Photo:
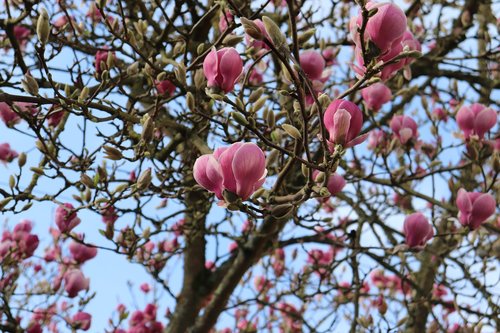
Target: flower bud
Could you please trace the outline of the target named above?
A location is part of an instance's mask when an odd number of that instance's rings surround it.
[[[39,40],[42,45],[46,44],[49,38],[50,32],[50,26],[49,17],[47,12],[45,8],[42,8],[41,11],[40,15],[37,21],[37,25],[36,29],[38,37]]]

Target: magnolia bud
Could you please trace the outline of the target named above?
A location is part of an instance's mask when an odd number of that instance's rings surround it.
[[[94,187],[94,183],[92,179],[88,175],[84,174],[82,174],[80,180],[81,183],[90,188],[92,188]]]
[[[300,44],[304,44],[305,43],[312,37],[313,37],[316,31],[316,29],[312,28],[313,29],[309,29],[302,34],[298,36],[298,41]]]
[[[143,130],[141,135],[141,139],[146,142],[148,142],[152,139],[153,135],[154,127],[154,121],[150,116],[149,114],[145,114],[142,119],[143,126]]]
[[[104,148],[106,154],[105,158],[107,158],[113,160],[119,160],[123,157],[120,151],[117,149],[113,147],[107,146],[102,147]]]
[[[249,124],[245,117],[242,113],[238,112],[231,112],[231,115],[234,120],[239,124],[243,126],[247,126]]]
[[[283,124],[282,127],[289,135],[298,140],[302,140],[302,136],[299,130],[295,127],[291,125],[287,124]]]
[[[49,38],[50,32],[50,28],[49,17],[47,12],[44,7],[43,9],[42,7],[41,12],[39,18],[38,18],[36,30],[38,37],[39,40],[42,45],[46,44]]]
[[[27,159],[27,155],[23,152],[24,153],[20,153],[18,159],[18,165],[19,167],[23,167],[25,164]]]
[[[240,20],[244,28],[245,33],[256,40],[263,40],[264,37],[259,28],[254,22],[243,17],[241,17]]]
[[[139,190],[143,190],[147,188],[151,183],[152,179],[151,172],[151,168],[149,168],[143,172],[140,176],[137,181],[137,189]]]
[[[285,36],[282,32],[277,24],[270,18],[266,16],[263,16],[262,20],[265,26],[267,32],[276,48],[286,47],[287,45],[286,37]]]
[[[186,103],[190,111],[194,112],[195,110],[195,99],[192,93],[190,92],[189,91],[186,95]]]
[[[24,90],[29,94],[34,96],[38,95],[38,91],[39,87],[37,82],[28,72],[21,81]]]

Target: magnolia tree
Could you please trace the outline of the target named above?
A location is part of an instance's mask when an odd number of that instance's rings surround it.
[[[478,0],[389,2],[288,0],[284,1],[179,1],[161,0],[37,1],[5,0],[0,7],[0,96],[2,181],[0,205],[5,221],[0,242],[0,330],[4,332],[285,332],[492,332],[500,330],[500,274],[498,270],[500,222],[497,216],[500,164],[498,126],[499,51],[497,5]],[[131,266],[142,266],[155,284],[142,284],[137,293],[162,290],[162,297],[150,297],[146,304],[116,304],[108,309],[91,302],[100,291],[92,285],[103,276],[86,272],[86,262],[105,253],[128,259]],[[39,207],[50,207],[55,214],[30,221],[23,217]],[[91,322],[97,311],[109,317],[106,327]],[[102,222],[92,223],[83,216],[100,214]]]

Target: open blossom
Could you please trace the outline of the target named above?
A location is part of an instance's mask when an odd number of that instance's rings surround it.
[[[219,29],[220,33],[223,33],[228,27],[228,22],[229,24],[232,23],[234,21],[234,17],[230,11],[228,10],[227,10],[223,13],[221,13],[219,20]]]
[[[312,81],[317,80],[321,80],[326,65],[324,59],[320,53],[316,51],[312,50],[308,50],[300,53],[300,64],[304,72],[308,78]]]
[[[481,224],[494,214],[496,207],[496,203],[494,197],[488,193],[474,192],[468,192],[462,188],[458,192],[456,203],[459,213],[458,217],[461,224],[468,227],[473,230],[479,228]]]
[[[4,144],[0,144],[0,161],[5,162],[3,163],[11,162],[14,158],[18,157],[18,153],[10,148],[10,144],[8,143],[2,143]]]
[[[208,87],[218,88],[227,93],[232,91],[243,70],[243,63],[239,54],[234,48],[230,47],[231,48],[223,48],[217,51],[214,48],[206,57],[203,64],[203,70],[208,82],[207,83]]]
[[[24,49],[29,39],[31,34],[31,30],[23,26],[17,25],[19,26],[14,26],[13,31],[13,33],[21,48],[22,49]]]
[[[448,118],[448,115],[444,109],[440,107],[437,107],[433,109],[432,114],[433,118],[446,122],[447,122]]]
[[[9,253],[12,258],[18,259],[31,257],[39,244],[39,239],[37,235],[31,233],[32,227],[32,223],[27,220],[21,220],[14,228],[13,232],[5,231],[3,233],[0,242],[0,259],[4,259]]]
[[[8,126],[12,126],[20,122],[21,118],[16,111],[26,113],[33,115],[37,113],[37,110],[34,104],[25,102],[14,102],[15,110],[8,104],[4,102],[0,102],[0,117],[4,123]]]
[[[360,136],[358,136],[361,130],[363,119],[363,115],[360,109],[352,102],[344,100],[334,100],[328,107],[324,115],[324,123],[329,135],[329,139],[330,149],[333,149],[333,144],[339,144],[345,147],[352,147],[362,142],[367,138],[367,134]]]
[[[223,199],[222,191],[226,190],[239,196],[242,200],[246,200],[264,183],[266,174],[267,174],[265,156],[261,149],[255,143],[249,143],[237,142],[228,147],[219,148],[212,154],[207,154],[200,157],[196,160],[193,171],[194,177],[198,184],[216,195],[218,199]]]
[[[387,62],[400,54],[406,49],[410,51],[414,50],[421,51],[421,46],[412,33],[407,28],[407,19],[404,12],[396,5],[391,3],[384,3],[368,2],[366,8],[370,10],[377,8],[377,13],[368,19],[364,33],[365,41],[369,41],[371,46],[369,54],[375,57],[377,61]],[[350,22],[350,28],[351,36],[355,44],[355,57],[359,66],[354,66],[355,71],[360,75],[364,75],[365,67],[361,44],[359,29],[363,22],[362,13],[360,12],[357,17],[353,17]],[[411,63],[415,59],[409,57],[385,66],[381,71],[380,75],[383,80],[387,80],[401,69]]]
[[[82,272],[78,269],[70,269],[64,274],[65,290],[70,298],[76,297],[79,292],[83,290],[88,290],[89,286],[89,279],[84,276]]]
[[[403,10],[393,3],[384,3],[368,2],[367,9],[370,10],[377,8],[377,12],[373,16],[369,18],[365,29],[364,38],[372,42],[378,49],[381,55],[390,51],[392,47],[400,41],[407,28],[407,19]],[[360,34],[358,30],[362,25],[363,19],[361,11],[358,16],[351,19],[350,28],[351,36],[357,46],[361,45]]]
[[[170,80],[165,80],[161,81],[157,81],[156,84],[156,89],[159,95],[167,96],[171,96],[174,94],[176,87]]]
[[[434,233],[432,226],[425,217],[422,213],[414,213],[408,216],[407,216],[404,222],[404,232],[406,240],[407,245],[411,247],[423,246],[429,240],[433,237]]]
[[[105,70],[109,70],[107,62],[108,56],[110,52],[111,52],[113,58],[115,58],[115,57],[114,53],[110,51],[104,50],[98,50],[95,56],[95,69],[96,73],[100,74],[101,73]]]
[[[469,139],[473,135],[477,135],[481,139],[483,139],[485,134],[492,128],[494,127],[497,122],[497,114],[494,110],[483,105],[478,103],[475,103],[469,106],[462,106],[457,113],[456,119],[459,127],[463,132],[465,139]]]
[[[75,241],[74,241],[70,244],[69,249],[71,254],[74,260],[78,263],[83,263],[93,258],[97,255],[97,248],[89,246],[86,245]]]
[[[55,218],[55,222],[61,232],[69,232],[80,223],[80,219],[78,218],[76,213],[72,204],[68,203],[59,206],[56,210]]]
[[[392,100],[392,94],[390,89],[382,82],[378,82],[362,90],[361,93],[363,100],[368,108],[374,111],[378,111],[382,106],[384,104]]]
[[[81,330],[86,331],[90,328],[91,324],[91,316],[89,313],[80,311],[73,316],[72,321],[72,325],[77,328]]]
[[[340,175],[336,173],[334,173],[329,176],[327,184],[327,188],[331,195],[334,196],[342,191],[342,190],[346,184],[346,182],[344,178]],[[315,170],[313,173],[313,179],[317,178],[319,174],[319,170]],[[328,198],[325,199],[328,200]]]
[[[407,143],[412,139],[417,139],[418,135],[417,124],[411,117],[403,115],[395,115],[390,122],[390,126],[393,131],[395,135],[404,146]]]
[[[99,22],[102,20],[103,16],[101,12],[98,8],[95,3],[89,8],[89,9],[86,15],[88,17],[95,23]]]
[[[12,109],[8,104],[4,102],[0,102],[0,117],[4,123],[8,126],[11,126],[17,124],[21,119],[18,114],[14,111]]]

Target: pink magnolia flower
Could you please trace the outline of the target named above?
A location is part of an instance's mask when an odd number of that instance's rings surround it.
[[[18,157],[18,153],[10,148],[10,144],[8,143],[2,143],[4,144],[0,144],[0,161],[5,162],[3,163],[11,162],[14,158]]]
[[[86,15],[88,17],[95,23],[97,23],[101,21],[103,17],[102,13],[100,11],[97,7],[95,3],[89,8],[89,9]]]
[[[230,48],[223,48],[217,51],[214,48],[206,57],[203,64],[203,70],[208,82],[207,83],[208,87],[213,87],[218,88],[227,93],[232,91],[243,70],[243,63],[237,51],[232,47]]]
[[[425,245],[425,243],[433,237],[434,233],[433,229],[431,225],[422,213],[414,213],[408,216],[407,216],[404,222],[404,232],[406,240],[407,245],[411,247],[417,247]]]
[[[367,148],[373,150],[383,145],[385,141],[386,137],[385,132],[381,130],[372,130],[369,135]]]
[[[18,112],[26,113],[28,114],[35,115],[38,111],[34,104],[25,102],[13,102],[14,108],[11,108],[8,104],[4,102],[0,102],[0,117],[5,124],[10,127],[20,122],[21,118]]]
[[[232,23],[234,21],[234,17],[230,11],[226,9],[225,13],[221,13],[219,20],[219,29],[220,33],[223,33],[228,27],[228,22],[229,24]]]
[[[335,64],[336,62],[336,57],[338,53],[338,52],[335,48],[331,47],[328,47],[322,51],[322,55],[325,61],[326,66],[331,66]]]
[[[223,200],[222,191],[226,190],[239,196],[242,200],[246,200],[264,183],[267,172],[265,165],[265,156],[261,149],[254,143],[248,143],[238,142],[226,147],[216,149],[214,153],[201,156],[196,160],[193,171],[194,177],[198,184],[207,190],[214,193],[219,199]]]
[[[405,47],[410,51],[421,51],[421,45],[410,31],[406,31],[403,35],[401,39],[396,40],[388,52],[377,57],[377,60],[387,62],[402,53]],[[387,80],[400,70],[414,61],[414,58],[405,58],[394,63],[384,66],[380,73],[381,80]],[[355,57],[359,67],[354,65],[354,69],[358,75],[364,75],[365,71],[365,66],[362,54],[362,50],[360,46],[356,46],[355,51]]]
[[[395,135],[404,146],[407,143],[412,139],[417,139],[418,135],[417,124],[412,118],[404,115],[395,115],[390,122],[390,126],[393,131]]]
[[[109,70],[107,63],[108,55],[111,51],[103,50],[98,50],[95,56],[95,70],[97,74],[101,73],[105,70]],[[113,58],[116,58],[113,52],[112,53]]]
[[[89,286],[89,279],[85,277],[79,269],[74,268],[67,271],[64,275],[65,290],[70,298],[76,297],[79,292],[83,290],[88,290]]]
[[[81,222],[74,210],[74,206],[70,203],[66,203],[59,206],[56,210],[55,218],[55,222],[59,229],[62,233],[69,232]]]
[[[376,112],[380,109],[382,105],[392,100],[392,94],[390,89],[382,82],[378,82],[362,90],[361,93],[363,100],[368,108]]]
[[[171,96],[174,94],[176,87],[170,80],[164,80],[162,81],[157,81],[156,84],[156,88],[159,95],[168,96],[170,97]]]
[[[58,105],[53,105],[50,109],[47,118],[47,124],[51,127],[57,127],[61,122],[66,112]]]
[[[0,117],[4,123],[8,126],[12,126],[20,122],[21,119],[19,115],[14,111],[12,109],[8,104],[4,102],[0,102]]]
[[[13,33],[21,48],[22,49],[24,49],[30,37],[31,33],[30,29],[27,28],[23,26],[14,26],[13,31]]]
[[[93,258],[97,255],[97,248],[85,245],[75,241],[74,241],[70,244],[69,249],[71,254],[74,260],[78,263],[83,263]]]
[[[92,316],[89,313],[80,311],[74,315],[72,319],[72,326],[76,328],[81,330],[86,331],[90,328]]]
[[[385,3],[381,4],[374,2],[369,2],[366,7],[369,10],[377,8],[377,12],[371,17],[369,19],[366,25],[364,36],[366,40],[370,40],[378,49],[380,54],[384,54],[391,50],[392,47],[400,41],[407,28],[407,19],[405,13],[396,5],[392,3]],[[350,22],[350,28],[351,36],[357,46],[361,46],[360,34],[358,30],[361,26],[363,20],[361,12],[357,17],[352,18]]]
[[[346,182],[344,178],[340,175],[336,173],[334,173],[329,176],[328,180],[327,185],[328,190],[332,196],[334,196],[342,191],[342,190],[346,184]],[[319,170],[314,170],[313,175],[313,179],[316,179],[319,174]],[[328,200],[328,198],[325,199]]]
[[[324,123],[329,135],[329,142],[330,148],[332,151],[335,144],[339,144],[345,147],[352,147],[363,142],[367,138],[368,134],[358,136],[361,130],[363,119],[363,115],[360,109],[352,102],[344,100],[334,100],[328,107],[324,115]]]
[[[318,80],[322,79],[322,75],[326,65],[325,60],[319,52],[313,50],[303,51],[300,57],[300,64],[303,70],[306,75],[311,81]]]
[[[150,285],[148,283],[144,283],[140,285],[140,290],[145,293],[149,293],[149,292],[151,289]]]
[[[496,203],[494,197],[488,193],[474,192],[468,192],[462,188],[458,192],[456,203],[459,213],[458,217],[460,222],[463,226],[467,226],[472,230],[479,228],[481,224],[494,214],[496,207]]]
[[[433,118],[447,122],[448,118],[448,115],[444,109],[440,107],[437,107],[433,109],[432,114]]]
[[[456,120],[460,129],[463,131],[465,139],[469,139],[473,135],[477,135],[479,139],[483,139],[486,132],[493,128],[497,122],[497,114],[494,110],[483,105],[478,103],[475,103],[469,106],[462,106],[457,113]]]
[[[100,211],[102,217],[102,221],[106,224],[114,224],[118,218],[115,207],[108,204],[107,204],[102,207]]]

